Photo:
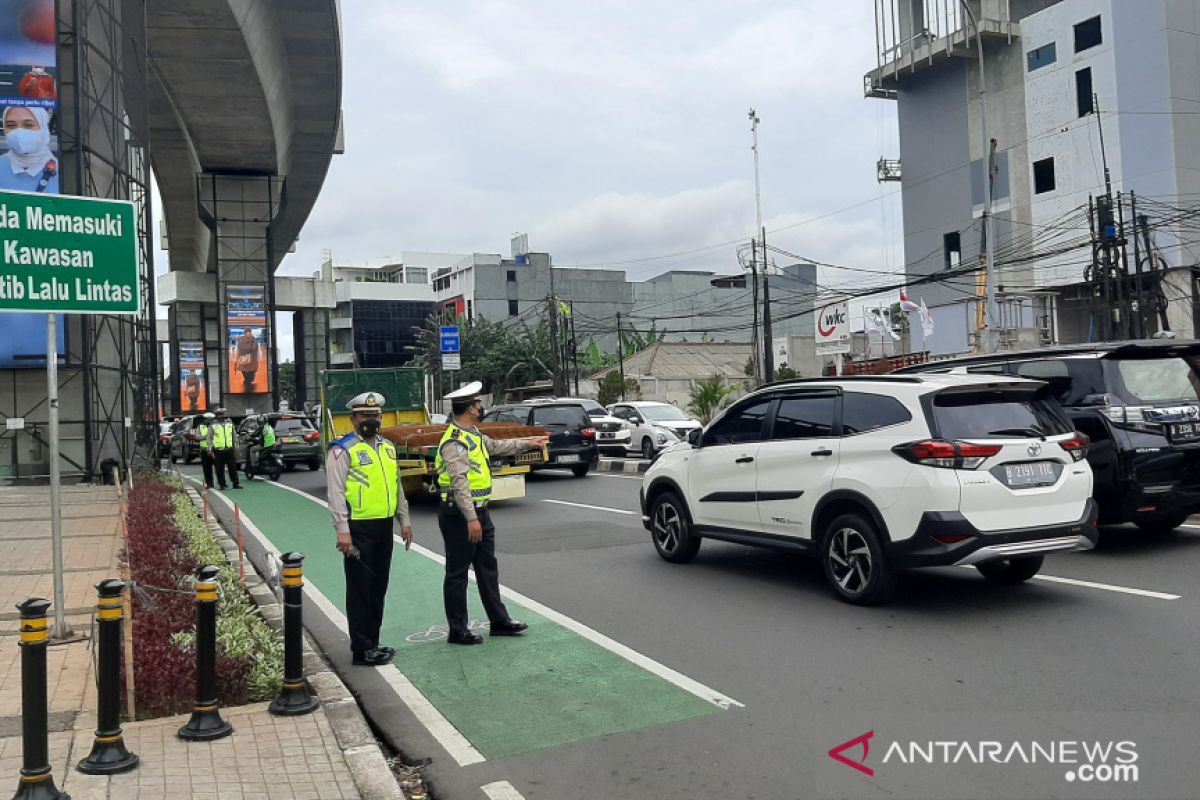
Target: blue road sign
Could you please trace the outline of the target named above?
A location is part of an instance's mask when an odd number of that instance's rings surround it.
[[[441,353],[456,353],[460,351],[460,339],[458,326],[441,326],[440,333]]]

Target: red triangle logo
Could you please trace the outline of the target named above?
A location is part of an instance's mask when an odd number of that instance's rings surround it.
[[[830,749],[827,754],[835,760],[867,775],[874,777],[874,769],[864,765],[869,755],[869,742],[874,734],[873,730],[851,739]],[[862,746],[862,758],[856,761],[842,754],[846,751],[852,749],[860,745]]]

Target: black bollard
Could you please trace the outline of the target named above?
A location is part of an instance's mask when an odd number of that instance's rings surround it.
[[[216,690],[216,624],[218,567],[205,565],[197,570],[195,592],[196,622],[195,646],[196,650],[196,700],[191,717],[186,725],[180,728],[177,735],[184,740],[211,740],[221,738],[232,733],[234,728],[219,714]]]
[[[69,795],[58,790],[52,778],[48,749],[47,660],[47,611],[51,604],[47,599],[30,597],[15,606],[20,613],[20,637],[22,680],[22,735],[23,761],[18,789],[12,800],[70,800]]]
[[[282,578],[284,601],[284,675],[281,693],[270,705],[269,712],[278,715],[304,715],[318,708],[318,702],[312,695],[303,670],[303,553],[289,552],[280,556],[283,563]]]
[[[114,579],[107,579],[96,584],[98,595],[96,615],[97,619],[97,666],[98,716],[93,746],[89,756],[77,763],[77,770],[87,774],[112,774],[127,771],[137,766],[140,757],[128,751],[124,743],[120,723],[120,684],[123,617],[121,594],[125,586],[124,582]]]

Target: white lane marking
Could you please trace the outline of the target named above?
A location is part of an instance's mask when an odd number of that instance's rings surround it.
[[[374,668],[394,690],[400,699],[461,767],[482,762],[486,760],[471,744],[433,705],[393,663]],[[348,628],[346,616],[311,582],[305,582],[304,594],[333,622],[343,630]],[[280,552],[247,516],[241,516],[242,527],[273,558],[278,559]],[[326,507],[325,503],[289,486],[274,484],[298,494]],[[211,492],[231,505],[232,501],[221,492]]]
[[[619,656],[670,683],[720,708],[744,707],[744,704],[668,667],[633,649],[612,639],[582,623],[501,584],[500,590],[502,595]],[[445,564],[444,557],[414,542],[411,549],[441,565]],[[281,484],[273,484],[294,492],[317,504],[327,508],[326,503],[297,489]],[[401,537],[395,536],[395,541],[402,541]],[[630,514],[637,513],[621,511]]]
[[[1031,579],[1036,580],[1108,591],[1164,600],[1175,600],[1182,599],[1179,595],[1102,583],[1048,575],[1036,575]],[[971,565],[958,565],[963,569],[976,569]]]
[[[499,781],[484,785],[480,789],[492,800],[524,800],[524,798],[508,781]]]
[[[627,515],[639,515],[639,512],[581,503],[550,499],[542,499],[542,502],[575,507],[609,512]]]
[[[642,477],[641,474],[636,475],[600,472],[589,473],[589,477],[609,478],[610,479],[642,481]]]

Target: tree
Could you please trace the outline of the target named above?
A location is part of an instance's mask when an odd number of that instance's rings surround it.
[[[709,378],[693,381],[689,389],[689,401],[688,410],[698,418],[702,423],[707,425],[723,404],[727,397],[735,392],[740,388],[740,384],[725,386],[722,377],[718,375]]]
[[[621,377],[619,371],[614,370],[605,374],[600,383],[597,400],[602,406],[608,406],[622,399],[621,384]],[[641,399],[640,385],[635,379],[626,378],[624,395],[626,399]]]
[[[776,380],[792,380],[800,377],[799,373],[790,367],[785,362],[776,369],[775,374]]]
[[[506,389],[527,385],[537,380],[551,379],[552,374],[549,365],[552,361],[549,328],[545,321],[538,321],[532,326],[523,323],[515,326],[511,323],[499,324],[481,318],[470,322],[454,317],[448,319],[433,314],[416,333],[419,362],[432,372],[440,369],[440,326],[447,324],[458,324],[460,331],[461,376],[463,380],[481,380],[485,390],[502,399]]]
[[[281,403],[286,402],[289,408],[294,408],[294,402],[296,395],[296,380],[295,365],[294,361],[289,360],[279,364],[278,371],[278,395]]]

